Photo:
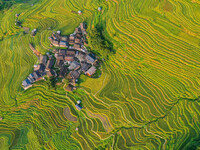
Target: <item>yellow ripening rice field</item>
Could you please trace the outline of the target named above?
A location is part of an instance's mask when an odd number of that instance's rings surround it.
[[[7,10],[3,10],[0,15],[0,117],[4,118],[0,122],[0,149],[4,150],[11,149],[24,149],[33,150],[46,149],[59,150],[66,149],[73,150],[82,149],[87,150],[91,149],[138,150],[181,150],[185,149],[192,150],[200,148],[200,40],[200,0],[194,0],[39,0],[19,1]],[[51,49],[48,38],[53,31],[60,30],[64,36],[71,33],[83,21],[87,22],[88,31],[98,24],[103,25],[105,38],[113,43],[113,47],[116,53],[110,56],[108,60],[102,64],[102,74],[100,78],[96,79],[85,77],[84,81],[76,91],[71,93],[66,93],[60,85],[55,89],[48,88],[47,82],[39,81],[26,91],[22,90],[21,83],[33,70],[33,65],[37,63],[37,59],[29,47],[30,41],[34,44],[37,50],[44,54]],[[22,29],[15,26],[15,13],[20,13],[19,19],[24,27],[28,27],[32,31],[35,27],[39,30],[34,38],[29,34],[24,34]],[[80,111],[75,109],[76,100],[81,100],[84,108]],[[78,9],[82,11],[81,15],[77,14]],[[101,6],[102,12],[96,9]]]

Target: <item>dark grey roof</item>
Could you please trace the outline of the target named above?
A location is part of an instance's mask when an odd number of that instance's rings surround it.
[[[76,70],[71,72],[71,76],[74,80],[75,79],[79,78],[80,74],[80,72]]]
[[[49,69],[53,67],[54,63],[54,58],[53,60],[52,58],[48,60],[47,64],[46,69]]]
[[[31,86],[31,81],[28,79],[24,79],[26,80],[22,81],[22,85],[25,87],[29,86],[30,84]]]
[[[88,54],[86,57],[86,58],[89,64],[90,63],[94,63],[96,59],[94,55],[92,54]]]
[[[46,65],[47,61],[47,56],[45,55],[41,55],[40,53],[40,64],[42,64]]]
[[[64,60],[57,60],[56,62],[56,66],[60,68],[63,66],[64,62]]]
[[[63,65],[61,68],[59,75],[59,77],[60,77],[64,78],[67,73],[67,67]]]
[[[52,69],[46,72],[46,73],[48,77],[55,76],[56,74],[54,70]]]
[[[57,61],[62,60],[64,60],[64,55],[60,55],[56,54],[55,56]]]
[[[91,64],[86,63],[82,63],[81,66],[81,70],[85,73],[91,66]]]
[[[46,65],[42,64],[37,65],[39,66],[39,69],[38,70],[40,73],[45,71],[45,66]]]
[[[66,54],[66,50],[60,49],[59,48],[59,53],[58,51],[59,55],[65,55]]]
[[[73,61],[68,68],[70,69],[68,70],[73,70],[78,68],[79,66],[80,68],[80,64],[76,61]]]
[[[69,46],[69,43],[65,41],[60,41],[60,47],[65,47]]]
[[[75,105],[78,110],[80,111],[82,108],[79,104],[77,104]]]
[[[41,76],[39,72],[38,71],[34,71],[36,72],[33,72],[33,78],[36,80],[40,78]]]

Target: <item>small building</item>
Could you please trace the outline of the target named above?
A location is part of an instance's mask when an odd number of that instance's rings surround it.
[[[61,41],[63,41],[67,42],[68,41],[68,37],[67,36],[63,36],[62,38],[61,36]]]
[[[59,46],[62,47],[68,47],[69,46],[68,42],[64,41],[60,41],[60,42]]]
[[[22,81],[22,84],[24,88],[25,89],[31,86],[32,86],[31,83],[32,82],[28,79],[24,79],[26,80]]]
[[[68,68],[70,70],[76,70],[80,68],[80,64],[76,61],[73,61]]]
[[[81,66],[81,72],[82,70],[85,74],[86,70],[87,72],[88,70],[91,66],[91,64],[89,64],[85,62],[86,63],[82,63]]]
[[[82,108],[83,107],[78,104],[74,105],[76,106],[77,110],[81,111]]]
[[[59,49],[58,52],[59,55],[65,55],[66,54],[66,50],[62,49]]]
[[[75,70],[70,73],[72,74],[70,74],[73,79],[78,79],[80,75],[80,71]]]
[[[75,38],[74,34],[70,34],[69,40],[69,44],[73,45],[75,42]]]
[[[76,52],[74,49],[69,49],[66,51],[66,55],[69,56],[75,56]]]
[[[32,72],[31,75],[30,73],[27,79],[32,83],[35,82],[35,79],[33,78],[34,76]]]
[[[81,39],[82,38],[82,34],[81,33],[77,33],[76,35],[76,39],[77,38]]]
[[[52,69],[51,69],[46,72],[46,73],[48,77],[56,76],[56,72]]]
[[[37,29],[33,29],[32,32],[32,36],[35,36],[37,31]]]
[[[81,44],[77,43],[74,44],[74,49],[79,50],[81,50]]]
[[[59,41],[55,40],[54,40],[51,42],[53,46],[58,47],[59,47]]]
[[[86,54],[83,52],[79,52],[77,56],[77,57],[80,61],[81,62],[86,61]]]
[[[79,100],[78,99],[77,104],[80,104],[81,102],[81,100]]]
[[[98,11],[101,11],[102,9],[102,7],[98,7]]]
[[[65,55],[61,55],[57,53],[55,55],[56,61],[63,60],[64,60]]]
[[[86,57],[87,62],[93,64],[95,61],[96,63],[96,59],[97,60],[93,54],[88,54]]]
[[[81,32],[81,28],[79,27],[75,29],[75,33],[78,34],[82,33]]]
[[[66,91],[69,91],[70,92],[74,90],[74,86],[70,84],[68,84],[67,88],[66,86]]]
[[[54,65],[54,59],[52,58],[48,60],[47,63],[46,67],[46,71],[50,70]]]
[[[79,38],[75,38],[75,43],[81,44],[81,39]]]
[[[69,62],[73,62],[74,60],[74,56],[66,55],[65,57],[65,61]]]
[[[80,27],[83,34],[87,33],[86,32],[86,27],[87,29],[86,24],[87,23],[80,23]]]
[[[40,54],[40,58],[39,62],[40,64],[44,64],[46,67],[47,61],[47,56],[45,55]]]
[[[16,16],[17,18],[21,15],[19,14],[15,14],[15,18]]]
[[[78,14],[82,14],[82,11],[80,10],[79,9]]]
[[[69,40],[74,40],[75,38],[74,34],[70,34]]]
[[[45,71],[45,65],[43,64],[38,64],[40,65],[36,65],[38,66],[34,68],[34,71],[39,71],[37,72],[41,73]]]
[[[59,35],[61,34],[61,31],[59,31],[55,32]]]
[[[33,72],[33,77],[36,81],[39,80],[39,79],[41,76],[39,72],[38,71],[34,71],[36,72]]]
[[[92,76],[96,71],[96,69],[93,65],[90,69],[85,72],[85,74],[89,75],[87,76]]]
[[[59,75],[59,77],[64,78],[65,78],[65,77],[67,73],[67,67],[63,65],[61,68]]]

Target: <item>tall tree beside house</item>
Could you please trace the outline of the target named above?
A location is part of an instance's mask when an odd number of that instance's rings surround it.
[[[97,54],[101,58],[107,59],[109,55],[110,55],[112,51],[112,47],[111,43],[104,38],[102,31],[102,28],[100,31],[100,28],[96,27],[94,28],[93,28],[89,31],[88,36],[88,44],[90,48],[91,48],[93,52]]]

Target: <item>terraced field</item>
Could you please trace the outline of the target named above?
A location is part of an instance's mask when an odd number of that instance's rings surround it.
[[[0,60],[0,114],[3,118],[0,122],[0,149],[28,149],[32,150],[43,149],[86,149],[146,149],[153,150],[160,149],[171,150],[196,149],[200,147],[200,65],[200,0],[194,0],[38,0],[31,0],[24,2],[18,2],[9,9],[0,14]],[[100,23],[105,29],[104,33],[106,38],[113,43],[116,54],[112,55],[102,66],[103,75],[97,79],[86,78],[75,93],[66,93],[59,85],[56,90],[48,88],[47,82],[40,81],[26,91],[22,90],[21,83],[33,69],[32,66],[38,61],[28,46],[31,41],[42,54],[50,49],[48,38],[52,31],[61,30],[63,34],[70,34],[83,21],[87,22],[88,30]],[[23,34],[23,30],[14,25],[16,13],[21,13],[19,19],[24,27],[32,29],[37,28],[38,32],[34,38],[28,34]],[[79,112],[74,105],[79,98],[83,103],[83,109]],[[77,10],[82,10],[82,15],[76,14]],[[103,7],[101,13],[97,10],[99,6]]]

